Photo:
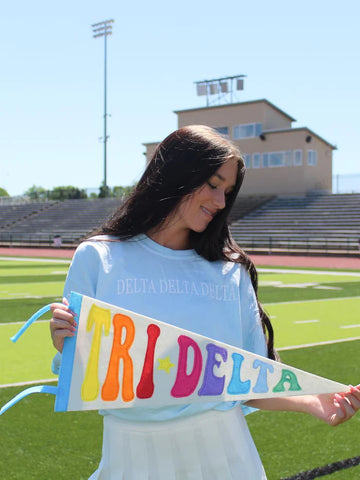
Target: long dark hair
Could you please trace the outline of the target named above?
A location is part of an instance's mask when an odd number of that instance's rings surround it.
[[[132,193],[113,215],[96,233],[116,236],[122,241],[161,227],[171,213],[175,211],[184,197],[191,194],[208,180],[226,160],[232,159],[238,162],[237,178],[235,187],[226,197],[226,206],[214,218],[203,232],[190,232],[190,246],[201,256],[209,261],[224,260],[243,264],[250,276],[257,297],[258,288],[257,271],[252,261],[233,239],[228,226],[228,216],[244,179],[245,171],[244,162],[238,147],[210,127],[198,125],[182,127],[168,136],[157,148],[144,173]],[[276,359],[273,340],[273,329],[269,318],[258,301],[263,330],[267,338],[268,358]]]

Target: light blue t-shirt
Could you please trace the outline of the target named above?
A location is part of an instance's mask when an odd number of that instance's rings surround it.
[[[69,298],[71,290],[197,333],[266,357],[266,343],[262,328],[256,299],[249,275],[242,265],[231,262],[220,261],[210,262],[201,257],[193,250],[172,250],[155,242],[145,235],[140,235],[130,240],[120,241],[113,237],[99,236],[82,243],[75,252],[68,274],[63,295]],[[227,410],[240,402],[218,402],[180,405],[161,408],[140,408],[108,410],[100,412],[133,421],[160,421],[182,416],[187,416],[211,409]],[[244,406],[244,413],[251,411]]]

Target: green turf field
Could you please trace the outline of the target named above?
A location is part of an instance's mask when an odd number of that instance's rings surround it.
[[[10,261],[0,260],[0,385],[56,378],[50,371],[51,359],[55,352],[50,339],[48,322],[42,321],[34,325],[17,343],[13,344],[9,339],[21,326],[20,322],[26,321],[33,313],[46,304],[61,300],[63,287],[69,262],[65,261]],[[43,319],[49,319],[51,314],[47,314]]]
[[[259,269],[259,296],[273,323],[276,341],[283,362],[325,377],[345,383],[360,383],[359,348],[360,340],[360,272],[301,271],[297,273],[290,269]],[[2,454],[2,478],[7,480],[32,478],[41,480],[86,479],[94,469],[100,457],[101,445],[101,420],[97,412],[55,414],[53,410],[54,398],[49,395],[34,395],[24,400],[0,418],[0,447]],[[0,261],[0,385],[55,379],[49,368],[55,351],[50,341],[48,321],[35,323],[15,345],[9,339],[29,316],[44,305],[60,299],[68,265],[66,261]],[[276,480],[333,462],[360,455],[358,446],[360,415],[344,425],[333,429],[310,417],[301,414],[269,412],[257,412],[248,417],[248,422],[267,471],[269,480]],[[330,475],[328,479],[360,479],[360,466]],[[0,389],[0,406],[25,387],[14,386]]]

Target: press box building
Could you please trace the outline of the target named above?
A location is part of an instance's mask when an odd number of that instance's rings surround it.
[[[267,100],[261,99],[252,101],[175,111],[178,117],[178,128],[188,125],[201,124],[210,126],[227,136],[239,146],[244,158],[247,170],[244,183],[239,194],[244,195],[274,194],[279,195],[300,195],[323,192],[332,193],[332,152],[336,147],[308,128],[304,127],[292,128],[292,123],[295,119]],[[147,163],[150,160],[158,144],[159,143],[145,143]]]

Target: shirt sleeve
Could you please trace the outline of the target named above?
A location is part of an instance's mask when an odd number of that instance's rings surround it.
[[[91,241],[80,244],[75,253],[67,275],[64,290],[64,296],[69,300],[72,291],[95,298],[96,296],[97,284],[101,261],[100,257],[99,246],[101,246],[101,242]]]
[[[61,364],[62,356],[60,352],[57,352],[52,361],[51,370],[53,374],[58,375],[59,375],[60,369]]]

